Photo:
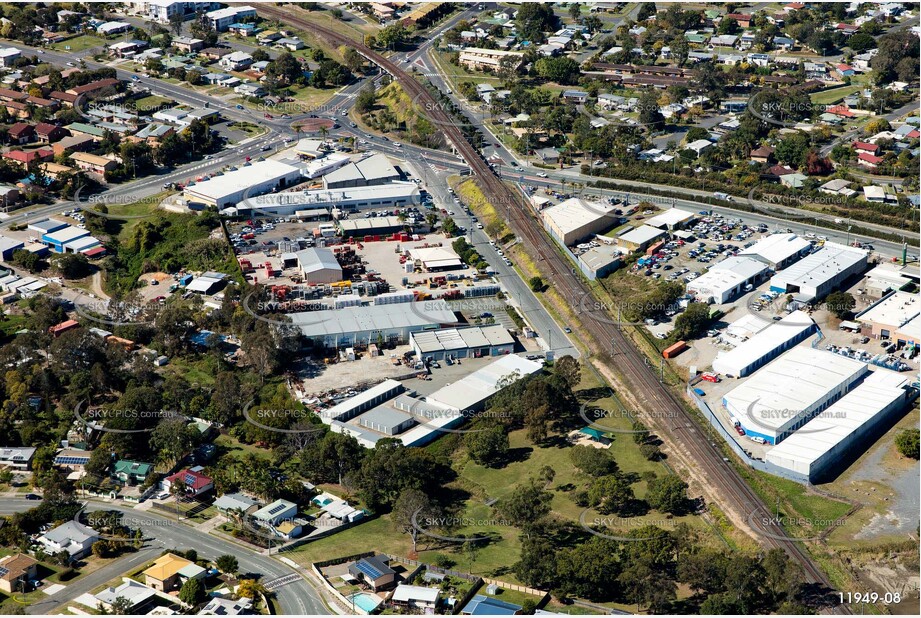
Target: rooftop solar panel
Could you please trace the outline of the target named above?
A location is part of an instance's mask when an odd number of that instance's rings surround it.
[[[374,566],[363,560],[356,563],[356,568],[364,574],[373,580],[374,580],[381,576],[382,572]]]
[[[287,505],[282,503],[277,505],[273,507],[269,510],[269,514],[274,515],[283,510],[287,507]]]
[[[9,572],[7,568],[0,566],[0,577],[6,576]]]

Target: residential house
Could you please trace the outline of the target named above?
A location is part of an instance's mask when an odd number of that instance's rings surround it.
[[[765,164],[769,162],[773,156],[774,148],[766,145],[764,145],[750,152],[750,159],[755,162]]]
[[[53,151],[50,149],[41,148],[31,151],[14,150],[3,154],[2,157],[11,161],[25,168],[34,162],[49,160],[53,158]]]
[[[53,152],[54,156],[71,153],[77,151],[84,151],[93,148],[96,142],[96,138],[90,135],[82,134],[69,136],[64,137],[52,145]]]
[[[70,520],[38,537],[37,541],[43,548],[46,553],[55,554],[66,551],[71,560],[77,560],[89,554],[93,543],[100,539],[99,534],[91,528],[75,521]]]
[[[84,85],[71,88],[66,91],[69,94],[78,96],[83,95],[95,94],[108,88],[116,89],[121,83],[118,79],[112,78],[104,78],[106,79],[97,80]]]
[[[8,595],[18,592],[28,592],[26,585],[31,580],[37,579],[37,568],[38,562],[31,557],[21,553],[15,554],[0,558],[0,590]]]
[[[172,40],[172,46],[178,50],[185,53],[194,53],[199,51],[204,48],[204,40],[191,37],[177,37]]]
[[[883,162],[884,158],[864,152],[858,153],[857,163],[862,166],[871,169],[875,169]]]
[[[214,597],[196,614],[198,615],[234,616],[241,615],[253,615],[257,612],[252,611],[252,600],[245,597],[235,600],[218,597]]]
[[[883,187],[875,185],[868,185],[863,187],[864,199],[871,202],[883,202],[887,201],[887,195],[885,190]]]
[[[562,93],[562,97],[565,101],[578,104],[583,104],[587,101],[588,97],[588,93],[584,91],[576,90],[566,90]]]
[[[854,68],[847,64],[840,63],[835,65],[834,71],[837,76],[841,78],[850,77],[854,76],[856,72]]]
[[[790,174],[786,174],[779,177],[781,184],[789,188],[802,188],[803,184],[808,178],[807,176],[797,172]]]
[[[108,587],[94,596],[98,603],[111,613],[117,601],[125,607],[124,613],[131,615],[143,615],[148,613],[152,601],[157,598],[157,591],[132,579],[125,577],[122,584]]]
[[[253,60],[252,56],[244,52],[236,51],[222,57],[218,63],[224,69],[232,71],[241,71],[247,68],[252,64]]]
[[[139,485],[144,483],[154,468],[153,464],[129,460],[119,460],[114,463],[112,475],[120,481],[129,485]]]
[[[876,144],[867,142],[859,141],[854,141],[851,145],[856,153],[865,153],[875,155],[879,155],[880,151],[880,147]]]
[[[819,187],[819,191],[827,194],[836,195],[840,195],[846,197],[851,197],[857,194],[857,192],[849,188],[850,182],[844,179],[834,179],[825,183]]]
[[[461,610],[461,615],[485,615],[494,616],[515,615],[522,610],[522,606],[497,599],[480,594],[476,594]]]
[[[35,140],[36,136],[35,127],[27,123],[21,122],[17,122],[9,127],[8,132],[8,140],[10,144],[22,145],[30,143]]]
[[[2,466],[16,470],[27,470],[31,469],[31,463],[36,451],[35,447],[0,447],[0,466]],[[2,259],[7,260],[8,256],[4,255]]]
[[[303,41],[302,41],[297,37],[289,37],[287,38],[282,38],[275,42],[275,47],[282,48],[293,52],[302,49],[306,47]]]
[[[390,588],[396,583],[396,572],[389,566],[387,557],[379,554],[374,556],[361,559],[349,565],[348,570],[349,574],[362,582],[374,591],[383,590]]]
[[[437,588],[432,588],[421,586],[400,584],[395,589],[390,599],[390,604],[395,607],[408,610],[414,613],[418,612],[425,613],[433,613],[438,605],[440,597],[440,590]]]
[[[725,19],[736,21],[740,27],[745,28],[749,28],[751,24],[752,17],[750,14],[730,13],[725,16]]]
[[[216,499],[213,504],[221,513],[226,514],[234,512],[238,512],[248,515],[253,513],[261,507],[261,503],[257,500],[241,493],[228,493],[221,496]]]
[[[523,53],[514,51],[496,50],[470,47],[460,51],[458,59],[459,64],[471,70],[484,70],[497,71],[501,66],[503,58],[511,58],[516,70],[520,67],[523,62]]]
[[[54,459],[54,465],[72,472],[83,472],[91,456],[91,451],[68,448],[58,451]],[[65,332],[79,327],[79,323],[74,320],[67,320],[55,326],[52,326],[49,332],[56,337]],[[64,228],[67,229],[78,229],[76,228]]]
[[[694,151],[698,157],[708,150],[714,146],[714,144],[708,140],[704,139],[700,139],[692,142],[686,145],[685,148],[686,149]]]
[[[86,172],[100,176],[104,176],[106,172],[114,170],[118,167],[118,163],[112,159],[84,152],[75,152],[70,155],[71,162],[72,160],[76,167]]]
[[[178,483],[184,485],[184,491],[186,495],[197,496],[201,495],[213,489],[214,485],[213,480],[196,469],[184,469],[164,479],[162,485],[165,491],[172,491],[172,488]]]
[[[203,579],[208,571],[193,562],[170,552],[157,558],[152,565],[142,572],[145,577],[145,582],[147,586],[161,592],[169,592],[181,587],[185,582],[191,579]]]
[[[550,164],[556,164],[559,160],[560,153],[556,148],[548,147],[533,150],[535,154],[542,162]]]
[[[19,49],[12,47],[6,47],[4,48],[0,48],[0,67],[7,68],[12,67],[14,64],[22,55]]]
[[[35,133],[39,141],[47,143],[51,143],[56,142],[67,136],[67,132],[64,128],[54,124],[41,122],[35,126]]]

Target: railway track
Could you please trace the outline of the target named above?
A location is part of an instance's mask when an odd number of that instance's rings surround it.
[[[604,320],[592,318],[591,311],[584,312],[582,324],[597,350],[607,350],[609,344],[614,346],[618,366],[631,390],[653,413],[648,423],[656,432],[668,434],[720,492],[722,500],[762,537],[766,546],[783,549],[791,559],[802,567],[807,582],[832,590],[830,582],[799,543],[787,535],[770,510],[698,427],[684,406],[670,389],[660,383],[654,370],[647,365],[645,357],[601,309],[595,308],[595,303],[587,303],[593,310],[603,313]],[[429,117],[441,126],[446,137],[467,163],[486,198],[496,207],[505,207],[512,230],[526,241],[532,254],[536,251],[538,267],[559,292],[576,307],[584,306],[581,301],[592,296],[591,291],[575,273],[573,267],[557,250],[521,194],[504,184],[474,147],[469,144],[451,116],[423,85],[391,61],[349,37],[313,23],[291,11],[274,6],[259,5],[257,11],[267,16],[315,33],[333,44],[351,47],[397,80],[416,105],[421,104]],[[836,613],[850,613],[848,606],[837,605]]]

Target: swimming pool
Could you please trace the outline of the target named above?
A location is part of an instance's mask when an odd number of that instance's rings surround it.
[[[381,601],[378,597],[364,593],[355,593],[348,598],[357,607],[367,612],[371,612],[374,611]]]

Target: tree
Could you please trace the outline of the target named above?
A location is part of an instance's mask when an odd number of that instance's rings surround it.
[[[687,494],[688,484],[676,475],[670,474],[653,479],[648,485],[646,500],[651,507],[660,511],[675,514],[681,514],[686,510],[688,501]]]
[[[574,2],[569,5],[568,9],[568,13],[570,17],[573,21],[577,22],[581,14],[581,4]]]
[[[843,318],[851,312],[856,305],[856,301],[850,293],[838,291],[828,295],[825,302],[827,309],[834,315],[839,318]]]
[[[38,254],[23,249],[19,249],[13,252],[13,263],[18,266],[27,270],[33,273],[37,271],[41,260]]]
[[[362,114],[370,112],[374,107],[376,100],[376,96],[374,88],[372,84],[370,84],[362,89],[356,97],[355,102],[355,110]]]
[[[580,68],[578,63],[573,59],[566,57],[542,57],[533,65],[537,73],[541,78],[561,84],[573,84],[577,83],[580,73]]]
[[[389,49],[398,49],[409,37],[409,33],[405,27],[401,22],[397,22],[382,29],[376,36],[376,42],[378,46]]]
[[[400,532],[410,535],[413,546],[413,552],[417,552],[417,542],[421,529],[427,529],[439,526],[437,515],[438,511],[427,494],[415,488],[407,488],[402,491],[394,504],[391,518],[393,523]]]
[[[654,129],[657,127],[661,128],[661,125],[664,119],[660,111],[657,97],[654,91],[647,91],[641,95],[637,104],[637,108],[639,113],[639,121],[641,125]]]
[[[245,598],[256,599],[265,594],[266,590],[262,584],[256,580],[252,579],[245,579],[240,582],[237,591],[238,598]]]
[[[569,457],[571,462],[584,473],[594,477],[601,477],[612,474],[618,473],[618,467],[616,462],[605,449],[599,449],[584,445],[576,445],[570,449]]]
[[[521,37],[532,42],[542,42],[544,38],[544,32],[557,30],[559,21],[555,14],[551,5],[540,3],[522,3],[518,8],[516,19],[517,29]]]
[[[905,429],[895,436],[895,444],[900,454],[904,456],[915,460],[919,459],[919,429],[916,428],[912,429]]]
[[[61,273],[62,277],[70,280],[83,278],[89,275],[91,271],[90,263],[84,254],[66,253],[57,257],[55,261],[55,265]]]
[[[229,554],[225,554],[220,556],[215,560],[215,564],[220,572],[233,576],[239,569],[238,559],[234,556]]]
[[[803,133],[798,131],[785,137],[776,145],[774,156],[782,163],[791,165],[796,168],[800,168],[804,165],[809,147],[809,138]]]
[[[179,593],[179,599],[184,603],[190,606],[194,606],[200,603],[205,597],[205,591],[200,581],[195,578],[190,578],[181,586]]]
[[[474,431],[466,435],[464,442],[472,459],[477,463],[489,467],[496,467],[506,460],[509,448],[509,439],[505,427],[495,426],[486,429]]]
[[[553,495],[539,486],[535,481],[531,480],[527,483],[517,486],[511,494],[496,503],[496,508],[502,517],[518,527],[525,528],[538,522],[550,513]]]
[[[694,338],[705,331],[710,322],[710,310],[708,304],[692,302],[687,306],[686,310],[676,317],[675,322],[675,326],[671,334],[671,338],[676,341]]]
[[[634,493],[629,483],[619,475],[609,475],[595,479],[589,488],[588,493],[589,503],[601,513],[617,513],[621,514],[626,513],[635,499]]]
[[[543,291],[545,285],[541,277],[535,276],[530,278],[529,285],[532,291],[536,293]]]
[[[575,388],[581,380],[581,365],[579,361],[570,355],[564,355],[555,361],[553,370],[554,376],[559,376],[570,389]]]
[[[871,59],[870,63],[876,83],[882,85],[896,80],[910,82],[917,78],[919,71],[919,57],[921,53],[918,36],[907,30],[892,30],[878,40],[878,53]]]
[[[847,46],[857,53],[862,53],[876,47],[877,43],[874,37],[864,32],[857,32],[850,37],[847,41]]]

